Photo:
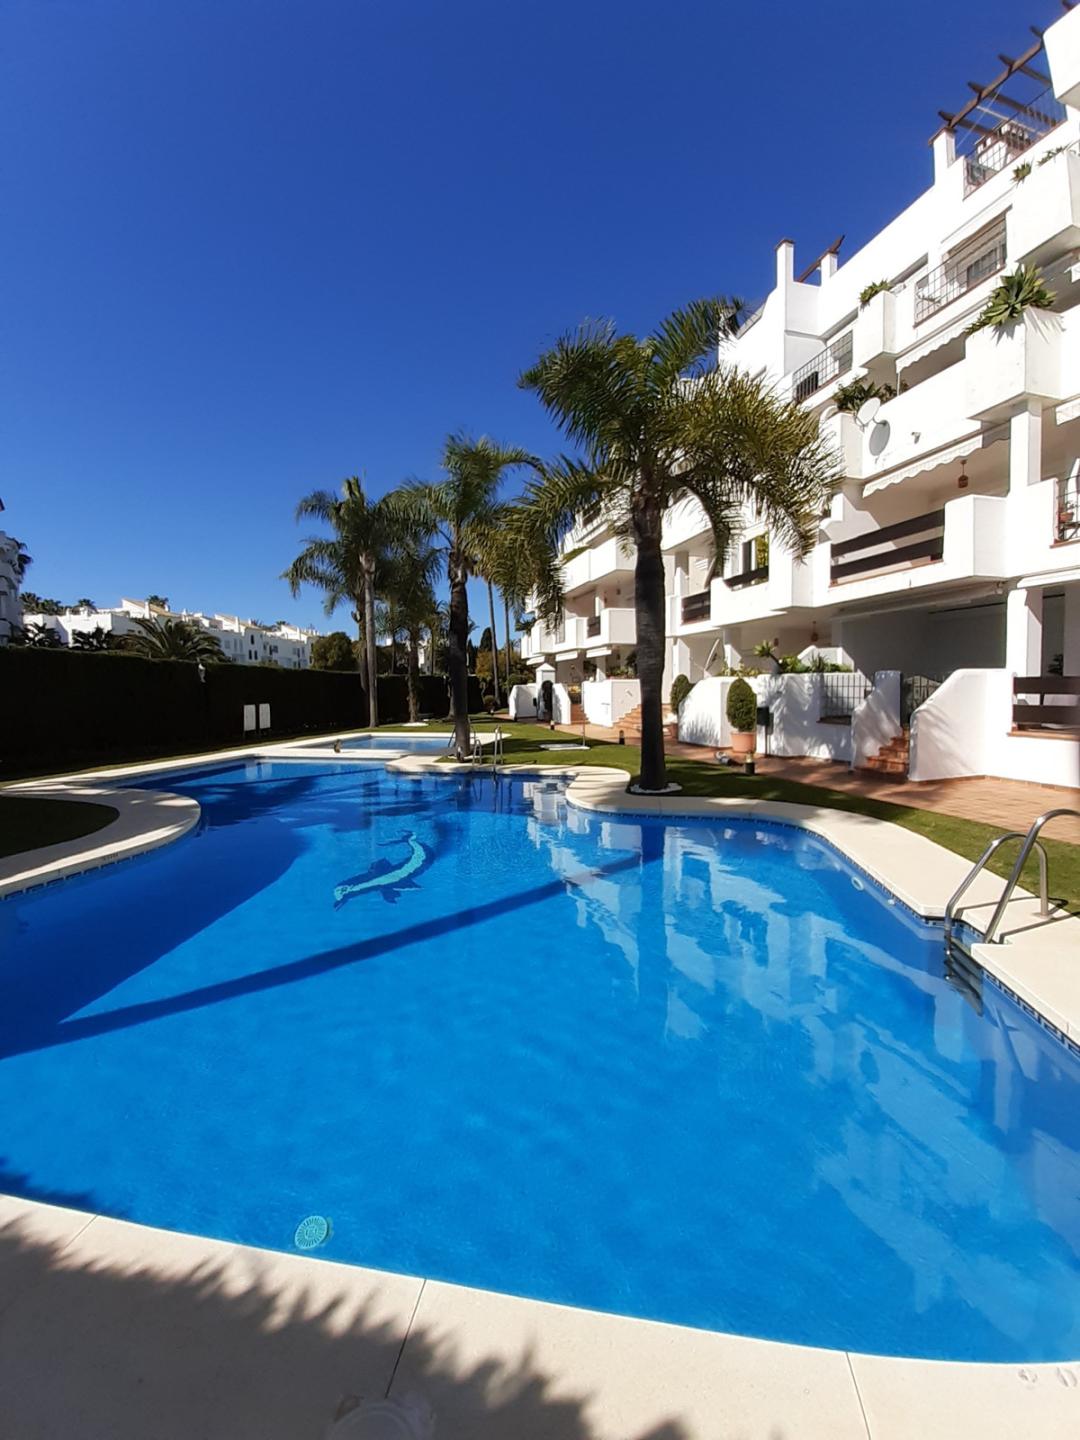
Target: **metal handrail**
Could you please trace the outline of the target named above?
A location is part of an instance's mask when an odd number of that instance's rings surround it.
[[[492,747],[492,771],[493,777],[497,775],[497,766],[500,760],[504,759],[502,726],[497,726],[494,732],[494,737]]]
[[[1037,846],[1040,852],[1041,902],[1039,913],[1042,917],[1049,917],[1049,906],[1046,882],[1046,866],[1045,853],[1038,841],[1038,837],[1046,823],[1053,819],[1068,816],[1080,818],[1080,811],[1066,806],[1044,812],[1033,822],[1023,843],[1003,894],[984,934],[984,943],[990,943],[1003,916],[1005,909],[1033,847]]]
[[[946,905],[944,920],[944,928],[946,947],[951,943],[955,912],[959,902],[996,851],[1009,840],[1025,840],[1023,832],[1014,831],[1001,834],[990,842]],[[1049,914],[1047,858],[1042,844],[1037,844],[1040,876],[1040,915]],[[992,937],[989,929],[984,937],[984,943]]]

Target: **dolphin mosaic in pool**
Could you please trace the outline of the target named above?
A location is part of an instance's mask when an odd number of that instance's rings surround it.
[[[334,888],[334,908],[338,909],[348,901],[358,895],[373,892],[389,903],[395,903],[404,890],[419,889],[413,877],[421,872],[433,857],[433,852],[415,837],[414,832],[409,831],[396,840],[384,843],[388,845],[409,845],[409,855],[395,866],[383,858],[375,862],[366,873],[352,877]]]

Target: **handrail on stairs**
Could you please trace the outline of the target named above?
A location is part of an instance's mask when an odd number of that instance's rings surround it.
[[[1039,868],[1039,917],[1046,921],[1050,916],[1048,881],[1048,863],[1045,849],[1038,838],[1043,828],[1050,820],[1065,816],[1080,818],[1080,811],[1065,807],[1047,811],[1038,816],[1024,835],[1017,831],[1004,833],[990,842],[948,902],[945,912],[945,938],[946,948],[951,942],[956,908],[965,893],[996,851],[1006,842],[1019,839],[1022,843],[1002,894],[981,939],[983,943],[992,943],[1032,850],[1036,852]]]

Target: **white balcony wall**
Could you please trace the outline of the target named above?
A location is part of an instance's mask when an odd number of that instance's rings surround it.
[[[830,447],[840,467],[842,476],[848,479],[862,479],[864,448],[864,434],[851,413],[835,411],[822,419],[820,430],[823,441]]]
[[[897,352],[897,332],[896,315],[899,299],[888,291],[882,291],[873,296],[865,307],[861,307],[855,321],[853,340],[853,362],[856,367],[867,367],[882,359],[894,356]]]
[[[620,645],[634,645],[636,641],[636,617],[633,607],[611,607],[600,611],[598,616],[594,617],[594,623],[599,620],[599,626],[596,634],[590,634],[588,618],[585,623],[586,638],[584,644],[590,649]]]
[[[1039,153],[1062,143],[1053,132],[1033,155],[1033,168],[1022,184],[1015,187],[1013,203],[1007,215],[1007,244],[1010,266],[1015,262],[1040,263],[1050,256],[1080,244],[1080,156],[1071,151],[1055,155],[1043,164],[1038,163]]]
[[[1064,103],[1075,108],[1080,108],[1080,13],[1069,12],[1046,30],[1045,37],[1046,55],[1055,94]]]
[[[1065,318],[1052,312],[1029,309],[1015,322],[1004,328],[987,328],[968,337],[964,363],[954,368],[963,370],[967,391],[964,411],[970,417],[986,420],[1005,418],[1015,406],[1027,400],[1039,400],[1047,404],[1064,399],[1062,367],[1062,338]]]
[[[563,585],[565,593],[570,594],[606,579],[621,576],[630,579],[633,574],[635,561],[633,546],[628,546],[615,537],[609,537],[595,546],[591,546],[563,564]]]
[[[711,534],[711,527],[699,502],[695,499],[684,499],[666,512],[662,524],[662,549],[666,551],[677,550],[696,541],[708,541]]]
[[[945,369],[884,404],[873,423],[863,432],[862,478],[868,482],[900,465],[904,465],[975,433],[979,427],[969,418],[966,364],[962,361]]]
[[[582,705],[589,723],[602,726],[613,727],[626,714],[640,703],[640,685],[636,679],[615,679],[606,681],[584,682],[581,687]]]

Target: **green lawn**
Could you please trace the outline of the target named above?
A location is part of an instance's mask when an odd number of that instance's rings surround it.
[[[115,818],[118,812],[113,807],[95,803],[21,796],[0,795],[0,857],[10,856],[41,847],[79,838],[96,832]]]
[[[1001,832],[1001,828],[924,809],[890,803],[766,775],[750,776],[711,763],[674,757],[668,760],[668,778],[681,784],[683,794],[694,796],[734,796],[783,801],[864,814],[908,828],[967,858],[976,860],[990,839]],[[588,750],[564,753],[541,750],[542,743],[573,738],[565,732],[552,732],[544,725],[504,724],[506,761],[510,763],[614,766],[636,775],[641,765],[639,748],[590,741]],[[1051,893],[1080,914],[1080,846],[1046,837]],[[1007,875],[1016,856],[1014,847],[1003,847],[988,867],[997,875]],[[1034,860],[1024,872],[1024,883],[1033,890],[1038,882]],[[495,727],[489,716],[475,716],[474,723],[481,732]],[[428,721],[429,730],[449,730],[449,721]]]

